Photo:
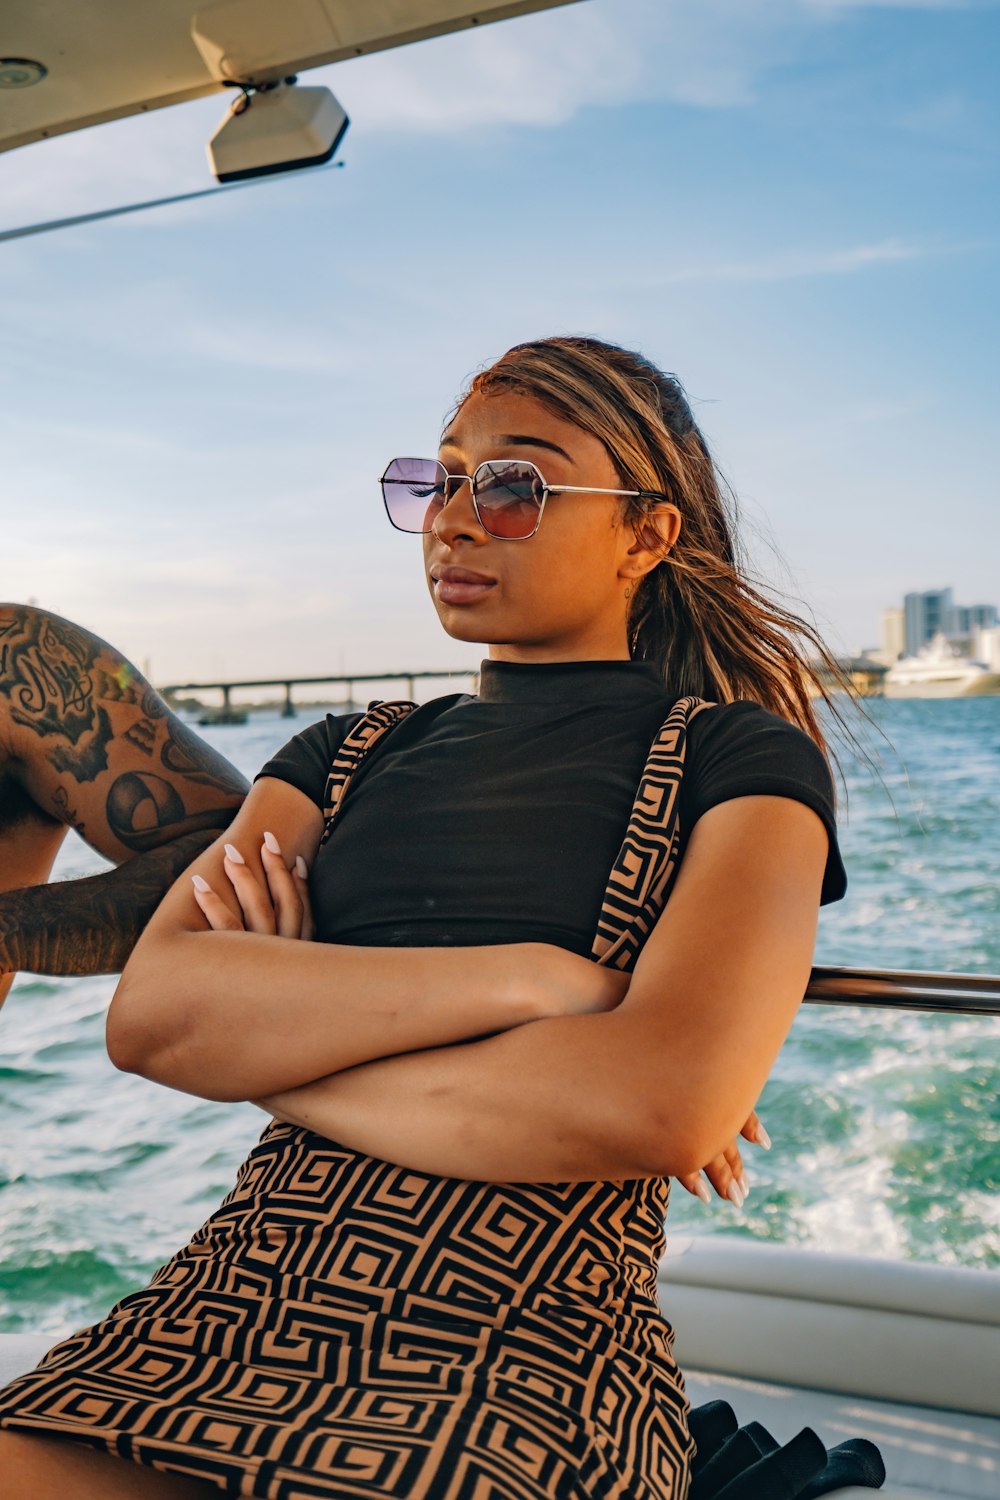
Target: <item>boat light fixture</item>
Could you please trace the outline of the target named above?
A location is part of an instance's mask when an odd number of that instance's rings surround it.
[[[41,82],[47,75],[48,70],[44,65],[36,61],[20,58],[0,58],[0,88],[7,89],[27,88]]]
[[[206,147],[211,169],[219,183],[228,183],[329,162],[348,128],[349,118],[331,91],[324,87],[298,87],[293,78],[266,84],[234,84],[242,91]]]

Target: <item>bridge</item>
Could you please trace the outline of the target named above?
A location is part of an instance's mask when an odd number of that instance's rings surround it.
[[[353,702],[353,691],[357,684],[381,684],[397,682],[406,684],[406,698],[413,700],[415,682],[419,680],[461,678],[478,679],[479,667],[469,671],[451,670],[343,674],[325,676],[291,677],[183,683],[160,687],[159,692],[167,699],[183,693],[222,692],[222,706],[201,721],[221,724],[245,722],[246,712],[233,705],[231,695],[233,691],[276,687],[284,689],[284,699],[281,717],[294,717],[296,711],[292,691],[294,687],[339,685],[343,688],[347,703]]]

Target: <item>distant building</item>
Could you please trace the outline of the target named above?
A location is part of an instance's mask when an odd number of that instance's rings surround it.
[[[906,593],[903,607],[904,655],[913,656],[940,631],[962,649],[969,650],[976,631],[993,629],[998,623],[998,607],[992,604],[956,605],[953,600],[953,589]],[[898,611],[888,610],[883,615],[883,652],[888,656],[889,646],[886,636],[887,622]]]
[[[906,639],[905,610],[901,607],[891,607],[882,612],[882,641],[880,653],[880,659],[888,666],[906,652]]]
[[[863,658],[890,668],[901,659],[915,656],[939,634],[946,639],[951,654],[987,663],[993,671],[1000,672],[1000,612],[995,604],[960,605],[954,602],[952,587],[906,593],[902,607],[888,607],[881,614],[881,646],[865,649],[861,654]]]
[[[960,606],[956,607],[956,612],[962,616],[962,622],[957,627],[955,633],[964,634],[973,634],[978,630],[983,629],[987,630],[996,626],[998,622],[998,613],[997,606],[990,604],[981,604],[966,607]]]
[[[954,611],[953,592],[950,587],[946,589],[907,593],[904,598],[905,654],[909,656],[914,655],[939,632],[950,634]]]
[[[985,662],[993,671],[1000,672],[1000,625],[994,624],[987,627],[977,626],[972,633],[972,655],[974,659]]]

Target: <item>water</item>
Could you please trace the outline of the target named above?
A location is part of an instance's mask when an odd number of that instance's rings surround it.
[[[775,1149],[746,1148],[753,1191],[742,1214],[721,1201],[706,1209],[675,1186],[670,1222],[675,1232],[723,1232],[872,1254],[996,1268],[1000,1263],[1000,1028],[995,1020],[805,1006],[800,1013],[760,1105]],[[115,1072],[103,1051],[103,1023],[113,979],[46,980],[21,976],[0,1019],[0,1331],[38,1330],[58,1336],[97,1317],[120,1295],[142,1284],[223,1197],[265,1120],[252,1106],[206,1103]],[[842,843],[851,883],[848,898],[822,913],[816,962],[1000,974],[1000,697],[967,700],[873,702],[869,710],[893,743],[894,753],[869,734],[885,787],[860,757],[844,755],[850,809],[842,822]],[[294,723],[274,717],[203,732],[250,775],[276,747],[316,714]],[[69,878],[102,868],[98,858],[76,840],[62,853],[56,875]]]

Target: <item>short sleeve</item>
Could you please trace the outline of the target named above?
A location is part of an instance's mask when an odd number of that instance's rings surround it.
[[[331,763],[346,736],[362,717],[363,712],[344,715],[330,714],[293,737],[261,768],[254,780],[269,776],[284,781],[300,790],[322,810],[324,803],[324,794]]]
[[[688,834],[699,817],[711,807],[728,800],[747,795],[773,795],[793,798],[812,808],[822,820],[829,836],[828,853],[821,894],[821,905],[842,899],[848,884],[837,835],[833,779],[826,757],[810,736],[796,726],[752,702],[742,701],[705,710],[694,718],[690,726],[684,778],[684,808]]]

